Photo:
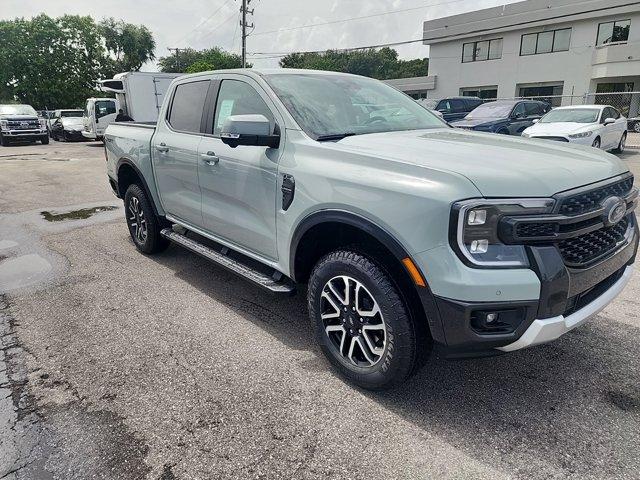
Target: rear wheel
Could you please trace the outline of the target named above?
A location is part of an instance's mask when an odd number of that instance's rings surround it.
[[[627,132],[624,132],[616,149],[614,149],[614,153],[623,153],[625,149],[626,146]]]
[[[592,147],[597,148],[599,149],[601,146],[601,142],[600,137],[596,137],[593,142],[592,145]]]
[[[125,214],[127,223],[131,237],[137,249],[143,253],[148,254],[152,254],[160,252],[166,249],[169,243],[168,240],[160,235],[161,223],[159,219],[154,213],[151,203],[143,189],[137,184],[132,184],[127,189],[124,200]]]
[[[353,250],[338,250],[324,256],[314,268],[309,281],[308,298],[310,317],[315,324],[317,337],[323,352],[340,373],[352,382],[366,389],[379,390],[390,388],[404,381],[414,370],[417,363],[416,329],[406,306],[390,277],[373,259]]]

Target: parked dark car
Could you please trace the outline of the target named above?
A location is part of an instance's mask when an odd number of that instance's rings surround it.
[[[496,133],[514,135],[520,135],[525,129],[533,124],[535,119],[539,119],[546,113],[551,110],[551,105],[545,102],[530,100],[502,100],[485,103],[481,105],[467,115],[461,120],[451,123],[454,127],[472,130]]]
[[[639,117],[631,118],[628,119],[627,130],[633,132],[640,133],[640,115]]]
[[[448,122],[463,119],[466,115],[484,102],[485,101],[478,97],[455,97],[445,98],[438,101],[435,101],[433,107],[428,107],[440,113],[444,119],[444,120]]]

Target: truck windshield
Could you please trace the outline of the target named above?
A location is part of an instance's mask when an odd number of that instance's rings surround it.
[[[34,108],[29,105],[0,105],[0,115],[26,115],[37,116],[37,113]]]
[[[272,74],[266,76],[267,81],[299,125],[308,135],[317,140],[336,140],[346,136],[381,132],[439,128],[446,127],[445,123],[406,95],[379,81],[363,77],[331,74]]]
[[[540,119],[540,123],[568,122],[577,123],[593,123],[597,122],[600,113],[600,109],[579,109],[576,108],[572,109],[561,109],[553,110]]]

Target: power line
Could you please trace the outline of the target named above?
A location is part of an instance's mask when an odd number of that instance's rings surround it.
[[[227,0],[222,4],[221,4],[219,8],[214,11],[210,16],[203,20],[195,27],[185,35],[175,42],[173,43],[179,43],[183,41],[190,36],[202,26],[207,23],[211,19],[225,6],[232,1],[236,1],[234,0]]]
[[[281,32],[297,30],[312,27],[344,23],[351,21],[367,19],[388,15],[401,13],[418,10],[431,7],[461,2],[466,0],[449,0],[443,2],[428,4],[417,7],[414,7],[396,10],[382,12],[375,14],[353,17],[343,19],[298,26],[276,29],[268,31],[260,32],[253,34],[253,36],[258,36]]]

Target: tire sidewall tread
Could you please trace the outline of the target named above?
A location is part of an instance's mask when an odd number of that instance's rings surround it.
[[[350,381],[364,388],[372,390],[381,390],[390,388],[404,382],[414,371],[417,355],[416,334],[412,319],[403,300],[391,278],[377,262],[365,254],[353,249],[343,249],[331,252],[319,260],[311,273],[308,291],[308,302],[310,318],[315,325],[317,339],[324,353],[332,364]],[[361,282],[376,299],[384,317],[387,331],[387,346],[381,360],[372,367],[356,367],[345,358],[335,354],[335,349],[324,330],[324,325],[319,313],[320,297],[325,284],[329,279],[342,274],[349,275]]]

